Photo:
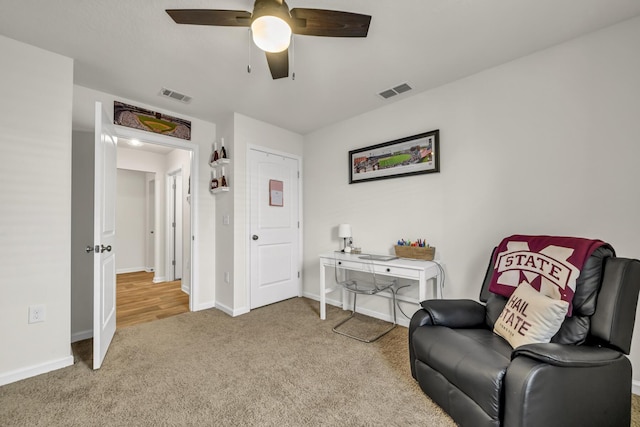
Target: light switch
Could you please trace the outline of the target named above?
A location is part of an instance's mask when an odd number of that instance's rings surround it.
[[[223,225],[229,225],[230,223],[230,216],[228,215],[223,215]]]

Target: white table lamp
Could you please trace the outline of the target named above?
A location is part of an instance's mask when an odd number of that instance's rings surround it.
[[[346,247],[352,236],[352,229],[350,224],[340,224],[338,230],[338,235],[339,237],[344,239],[344,245],[342,250],[345,251]]]

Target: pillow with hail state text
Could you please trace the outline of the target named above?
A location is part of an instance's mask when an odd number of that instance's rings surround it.
[[[568,302],[551,298],[539,292],[527,283],[523,282],[518,286],[508,300],[501,314],[494,325],[494,333],[506,339],[513,348],[526,344],[537,343],[548,343],[553,336],[558,332],[566,315],[569,306]]]

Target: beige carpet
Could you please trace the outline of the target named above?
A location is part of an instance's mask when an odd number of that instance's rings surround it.
[[[0,426],[233,426],[454,426],[453,421],[425,396],[410,375],[407,346],[407,328],[399,327],[375,343],[366,344],[332,333],[331,326],[348,313],[328,306],[328,321],[319,320],[317,303],[300,297],[255,310],[234,319],[214,309],[186,314],[118,330],[102,368],[95,372],[91,370],[91,340],[74,344],[76,365],[0,388]],[[634,395],[634,426],[638,424],[640,407]]]
[[[455,426],[450,418],[424,395],[410,375],[407,349],[406,328],[399,327],[375,343],[364,344],[331,332],[332,323],[348,313],[328,306],[328,322],[318,318],[318,303],[304,298],[296,298],[255,310],[234,319],[215,309],[186,314],[118,330],[101,370],[91,371],[91,340],[74,345],[76,364],[70,367],[0,387],[0,426],[136,426],[140,425],[303,426],[307,425],[400,426]]]

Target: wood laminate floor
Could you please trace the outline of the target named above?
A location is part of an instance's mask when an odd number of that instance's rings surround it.
[[[169,317],[189,311],[189,296],[181,290],[181,281],[152,283],[154,273],[140,272],[117,274],[117,285],[116,300],[117,304],[116,327],[119,328]]]

